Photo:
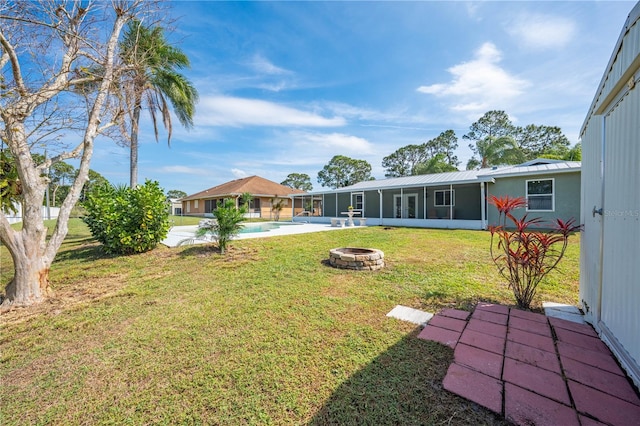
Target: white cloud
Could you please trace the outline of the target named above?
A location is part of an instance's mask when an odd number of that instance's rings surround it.
[[[289,70],[277,66],[260,54],[256,54],[246,63],[251,70],[253,76],[248,79],[258,88],[274,92],[278,92],[295,87],[295,73]]]
[[[292,72],[283,68],[278,67],[271,62],[260,54],[255,54],[249,62],[249,66],[256,72],[263,74],[274,75],[281,75],[292,74]]]
[[[523,45],[530,48],[539,50],[560,48],[566,46],[574,37],[576,33],[576,26],[575,22],[564,17],[538,14],[527,14],[519,17],[513,22],[508,24],[507,32],[514,37],[518,39],[519,44]]]
[[[345,153],[368,154],[373,152],[373,146],[370,142],[363,138],[351,135],[340,133],[322,133],[300,132],[291,132],[292,139],[296,141],[297,146],[305,145],[314,150],[318,149],[326,152],[341,153]]]
[[[388,122],[397,123],[400,121],[405,122],[414,117],[408,117],[408,112],[406,107],[393,107],[392,109],[384,111],[361,107],[341,102],[323,102],[319,104],[319,108],[328,110],[333,114],[352,120],[375,122]]]
[[[468,17],[477,21],[481,21],[483,17],[479,16],[479,15],[478,11],[480,7],[480,4],[476,2],[466,2],[465,4]]]
[[[232,171],[231,172],[235,178],[243,178],[248,176],[248,173],[243,170],[235,168],[234,168],[230,170]]]
[[[505,105],[523,93],[524,89],[530,85],[528,81],[512,75],[498,65],[502,59],[502,54],[493,43],[486,42],[475,53],[475,58],[471,61],[456,65],[448,69],[452,77],[451,82],[422,86],[417,89],[419,92],[452,99],[453,103],[451,110],[469,112],[484,112],[488,109],[495,108],[505,109]]]
[[[208,176],[209,172],[203,168],[192,167],[186,166],[179,166],[165,166],[157,169],[158,172],[164,173],[179,174],[183,174],[203,176]]]
[[[262,83],[257,85],[258,88],[274,92],[279,92],[290,87],[288,83],[283,81],[279,81],[281,82],[271,83]]]
[[[198,105],[196,124],[207,126],[261,126],[278,127],[287,126],[310,127],[336,127],[346,125],[346,120],[341,117],[326,118],[317,114],[262,100],[220,96],[202,98]]]

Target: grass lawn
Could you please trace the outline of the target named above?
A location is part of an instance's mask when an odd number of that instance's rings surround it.
[[[171,249],[161,247],[141,255],[117,257],[104,254],[79,220],[71,220],[69,235],[50,272],[56,296],[35,308],[17,309],[3,315],[0,340],[1,424],[299,424],[321,425],[448,424],[504,424],[503,420],[476,405],[442,390],[442,380],[452,359],[452,349],[415,338],[417,327],[385,316],[397,303],[434,312],[446,306],[469,310],[479,299],[513,305],[513,298],[488,257],[489,232],[370,227],[331,232],[235,241],[225,258],[205,244]],[[579,235],[572,238],[566,257],[540,288],[534,304],[546,300],[576,304],[578,289]],[[347,246],[374,247],[384,251],[387,268],[376,272],[358,272],[333,269],[324,264],[330,248]],[[13,273],[7,249],[0,247],[1,283],[6,283]]]

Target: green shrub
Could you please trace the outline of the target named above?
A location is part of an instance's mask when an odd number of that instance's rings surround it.
[[[225,253],[228,242],[234,237],[237,236],[242,227],[242,222],[246,220],[244,215],[247,211],[246,204],[237,208],[234,199],[226,199],[221,203],[219,203],[217,207],[213,212],[215,220],[203,223],[196,233],[196,238],[202,238],[206,236],[210,236],[217,240],[221,254]]]
[[[164,193],[157,182],[147,180],[144,185],[140,185],[134,189],[122,186],[117,187],[107,184],[97,189],[89,195],[83,205],[87,212],[83,219],[88,226],[93,236],[104,245],[105,250],[110,253],[123,254],[141,253],[155,248],[160,241],[166,237],[169,229],[169,214]]]

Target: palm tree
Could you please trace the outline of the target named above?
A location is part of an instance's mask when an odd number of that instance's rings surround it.
[[[447,161],[445,153],[439,153],[426,161],[418,164],[415,166],[412,174],[415,175],[431,174],[458,171],[458,169]]]
[[[494,137],[489,136],[484,139],[477,141],[476,145],[480,161],[475,156],[471,158],[467,164],[467,169],[484,168],[508,164],[516,164],[524,160],[524,156],[517,143],[512,137],[508,136]]]
[[[125,77],[124,87],[127,93],[126,100],[132,112],[130,142],[130,187],[137,186],[138,138],[140,113],[144,102],[146,103],[152,118],[156,140],[158,140],[158,133],[156,113],[161,112],[163,124],[168,132],[168,145],[172,134],[171,118],[168,101],[172,104],[174,112],[183,126],[190,128],[193,124],[193,117],[198,94],[191,82],[177,71],[190,65],[188,57],[180,50],[168,44],[162,27],[148,27],[135,20],[129,23],[120,46],[122,61],[129,65],[130,70]]]

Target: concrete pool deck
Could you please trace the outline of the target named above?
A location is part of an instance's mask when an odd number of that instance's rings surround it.
[[[298,234],[329,231],[333,231],[358,228],[359,227],[333,227],[329,224],[317,224],[303,223],[281,222],[282,226],[278,228],[263,232],[241,233],[235,239],[240,239],[259,238]],[[188,226],[175,226],[171,228],[166,238],[161,243],[169,247],[176,247],[182,241],[193,237],[198,227],[197,225],[190,225]],[[195,240],[194,244],[208,243],[212,241],[200,240]]]

